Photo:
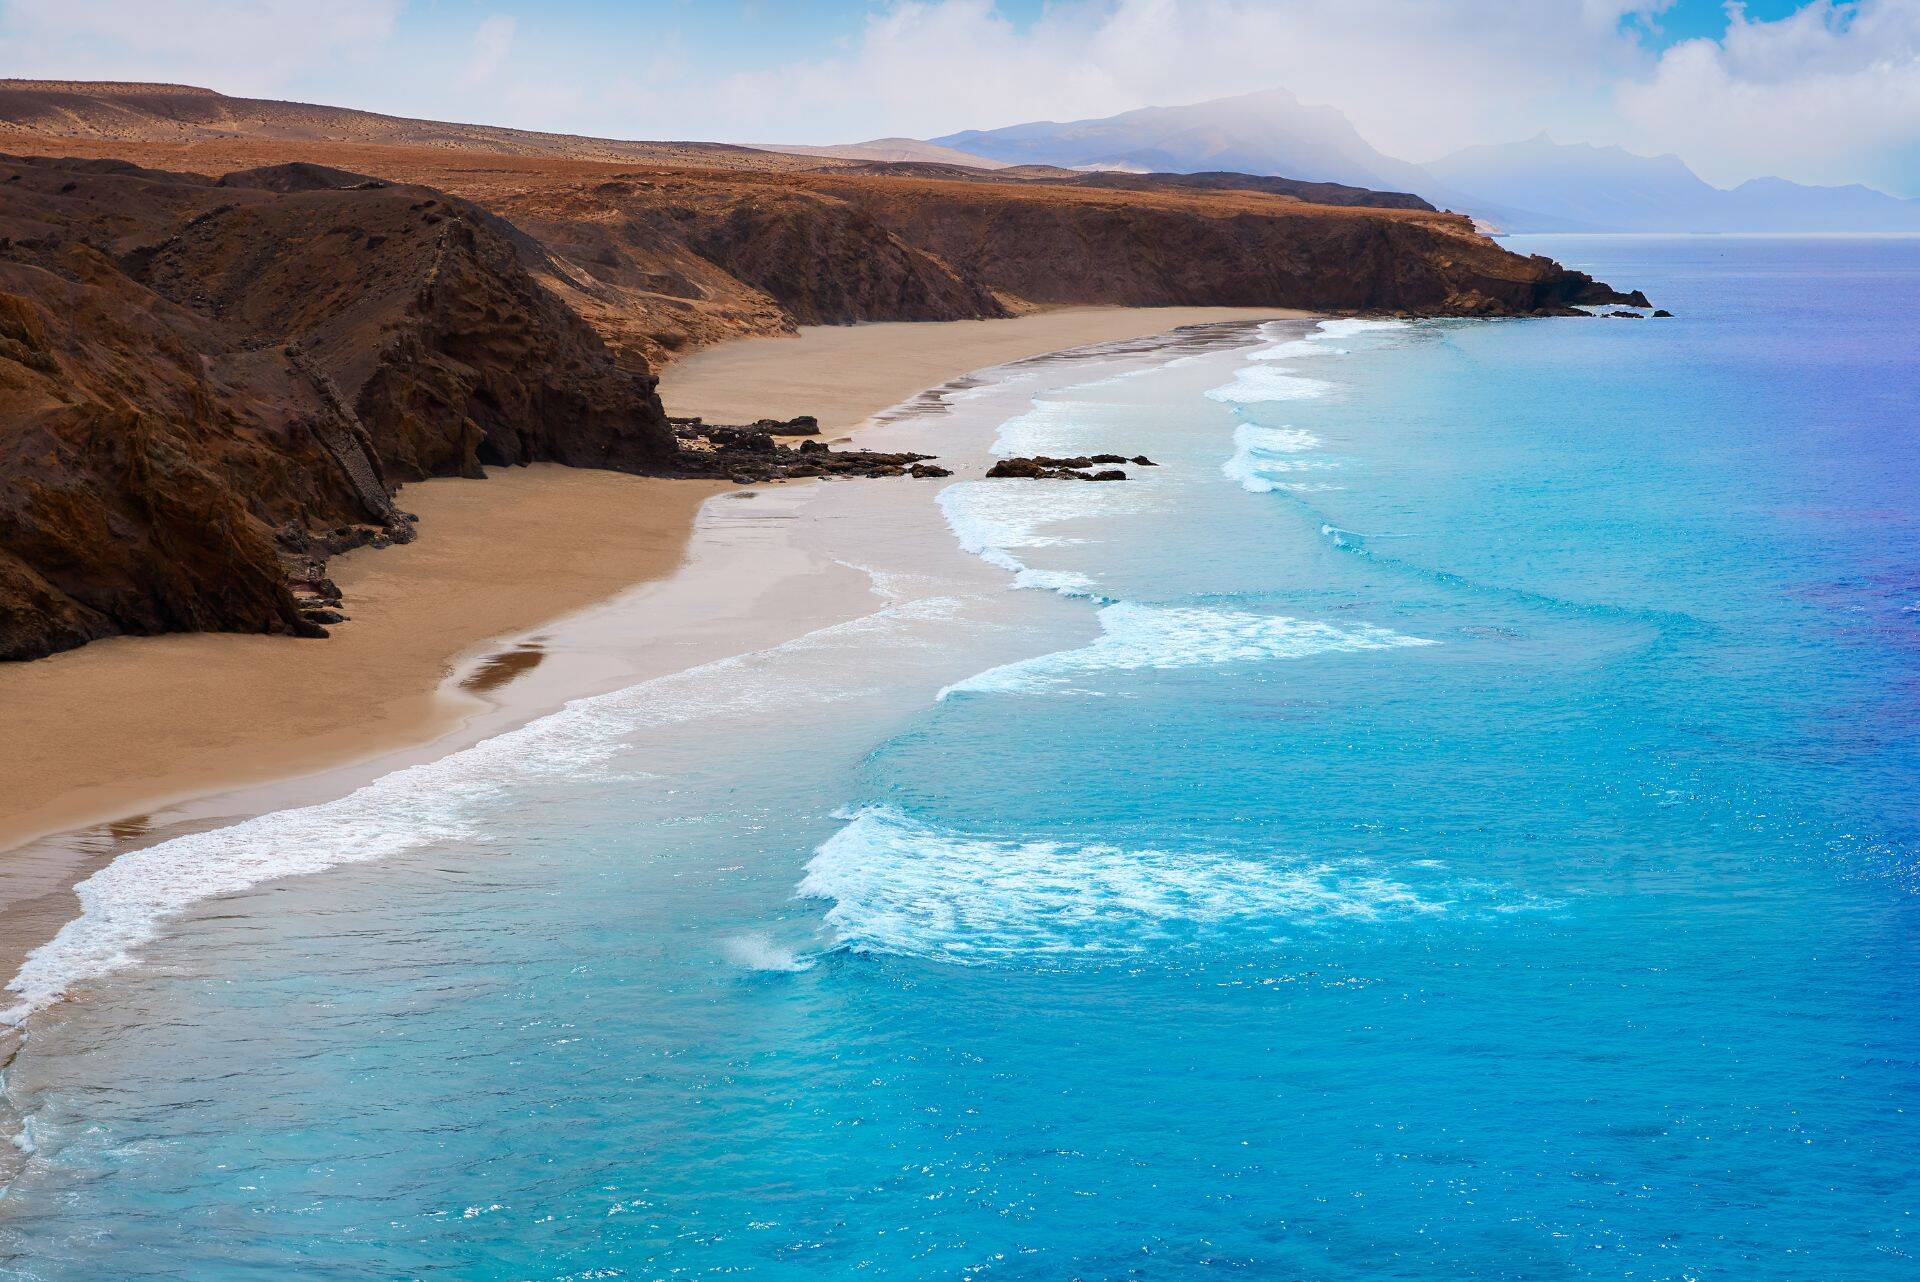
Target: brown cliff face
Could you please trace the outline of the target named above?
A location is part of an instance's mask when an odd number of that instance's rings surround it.
[[[1218,303],[1453,314],[1554,314],[1574,302],[1633,301],[1557,267],[1516,256],[1414,196],[1243,175],[1085,175],[1036,167],[972,171],[949,165],[860,161],[708,144],[618,142],[393,118],[335,108],[239,99],[181,87],[0,81],[0,149],[131,158],[159,167],[233,170],[298,161],[435,187],[491,210],[537,240],[547,256],[527,267],[620,352],[655,364],[732,336],[780,333],[802,323],[993,316],[1056,303]]]
[[[844,179],[822,175],[815,183],[835,191],[901,235],[1001,293],[1035,303],[1101,302],[1135,306],[1196,304],[1294,307],[1321,310],[1460,315],[1524,315],[1563,312],[1576,302],[1613,302],[1614,292],[1543,258],[1521,258],[1473,231],[1468,218],[1434,212],[1319,207],[1249,192],[1220,191],[1199,198],[1163,192],[1121,194],[1040,187],[992,190],[945,182],[930,196],[873,183],[856,189]]]
[[[327,550],[412,535],[387,495],[392,481],[538,459],[645,470],[669,465],[675,450],[648,373],[616,362],[595,333],[527,275],[517,247],[481,211],[431,192],[392,186],[290,191],[110,165],[0,158],[0,488],[0,657],[28,658],[122,631],[227,630],[312,634],[319,631],[293,589]]]
[[[549,249],[557,276],[541,278],[598,326],[611,344],[657,362],[728,337],[779,332],[800,323],[993,317],[1061,304],[1236,305],[1453,315],[1559,315],[1575,304],[1632,300],[1550,261],[1517,256],[1475,232],[1466,218],[1432,211],[1322,206],[1255,190],[1111,190],[1079,184],[912,177],[841,172],[799,173],[669,170],[607,172],[604,166],[538,166],[523,161],[452,165],[434,159],[427,179],[507,217]],[[365,156],[369,168],[411,169],[426,157]]]

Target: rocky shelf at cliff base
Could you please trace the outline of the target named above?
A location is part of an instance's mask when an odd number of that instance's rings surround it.
[[[672,420],[696,425],[675,428],[681,447],[675,466],[680,475],[728,479],[743,485],[774,480],[822,477],[880,477],[910,475],[917,478],[950,477],[949,469],[929,465],[933,455],[833,449],[820,441],[806,440],[796,447],[774,440],[774,434],[807,435],[807,427],[817,434],[817,420],[809,416],[793,420],[761,420],[749,426],[704,425],[697,420]]]

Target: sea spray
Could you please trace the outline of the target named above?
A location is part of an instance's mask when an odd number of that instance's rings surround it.
[[[722,956],[730,963],[746,971],[776,973],[800,973],[812,968],[815,960],[791,946],[779,943],[760,933],[748,933],[727,938],[719,945]]]

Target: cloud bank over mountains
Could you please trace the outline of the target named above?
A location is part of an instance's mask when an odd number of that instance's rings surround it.
[[[12,75],[186,80],[233,92],[339,102],[408,114],[607,135],[830,143],[883,135],[933,136],[1035,120],[1073,120],[1284,87],[1304,101],[1337,107],[1380,152],[1424,162],[1472,145],[1506,143],[1536,135],[1681,156],[1702,178],[1725,187],[1762,174],[1826,184],[1862,182],[1902,195],[1920,195],[1920,0],[1811,0],[1794,8],[1732,5],[1710,35],[1677,40],[1716,0],[1053,0],[894,0],[789,10],[672,0],[628,6],[511,0],[457,6],[414,0],[338,0],[329,6],[267,0],[0,0],[0,40]]]
[[[1272,90],[1198,104],[1140,109],[1094,120],[1027,123],[989,131],[966,131],[932,140],[938,146],[1004,163],[1122,171],[1199,173],[1226,170],[1411,193],[1510,231],[1781,232],[1920,232],[1920,200],[1899,199],[1860,185],[1810,186],[1770,177],[1749,180],[1729,190],[1704,182],[1677,156],[1642,157],[1617,147],[1557,143],[1544,133],[1526,141],[1468,147],[1421,167],[1380,153],[1333,107],[1305,105],[1285,91]]]

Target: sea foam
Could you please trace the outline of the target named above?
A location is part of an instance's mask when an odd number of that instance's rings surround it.
[[[1205,393],[1210,399],[1235,404],[1247,404],[1314,399],[1325,395],[1333,386],[1326,381],[1295,374],[1270,364],[1250,364],[1238,371],[1232,381]]]
[[[943,831],[882,806],[857,811],[843,829],[817,848],[796,893],[831,903],[824,919],[838,946],[854,951],[916,956],[966,964],[1091,960],[1139,954],[1164,955],[1236,928],[1257,928],[1263,941],[1273,931],[1441,913],[1448,908],[1451,892],[1432,898],[1366,860],[1306,860],[1281,854],[1128,848],[1099,842],[1025,840]]]
[[[800,973],[812,968],[814,959],[789,946],[775,942],[762,934],[755,933],[731,937],[721,942],[721,954],[732,964],[744,970],[777,973]]]
[[[936,499],[948,524],[965,551],[1015,575],[1015,586],[1053,591],[1069,596],[1098,597],[1097,586],[1088,576],[1072,571],[1038,569],[1028,565],[1020,554],[1030,549],[1076,545],[1081,540],[1049,532],[1048,527],[1069,522],[1108,518],[1141,510],[1148,503],[1144,486],[1110,484],[1037,484],[1021,481],[964,481],[945,487]]]
[[[1304,657],[1321,653],[1360,652],[1432,645],[1436,642],[1368,624],[1339,624],[1196,606],[1161,606],[1121,601],[1103,608],[1098,616],[1104,634],[1091,644],[992,668],[941,691],[941,699],[962,693],[1060,692],[1073,690],[1074,678],[1090,673],[1126,670],[1169,670]]]
[[[1251,404],[1313,399],[1326,395],[1332,384],[1278,367],[1282,363],[1302,358],[1349,354],[1350,349],[1335,344],[1335,340],[1380,336],[1410,327],[1407,321],[1346,318],[1321,321],[1313,333],[1253,350],[1246,357],[1248,364],[1237,372],[1233,380],[1206,393],[1211,399],[1232,404]]]
[[[390,857],[442,843],[484,843],[499,807],[512,804],[515,787],[537,779],[613,779],[627,736],[646,728],[766,708],[766,682],[748,679],[756,664],[812,648],[871,644],[871,636],[908,622],[946,617],[958,607],[952,599],[930,598],[892,606],[761,651],[723,659],[607,694],[573,701],[559,711],[445,757],[391,773],[335,801],[261,815],[226,828],[183,836],[120,857],[76,886],[81,913],[27,958],[7,988],[18,1000],[0,1015],[0,1023],[15,1024],[65,995],[74,984],[132,965],[136,950],[156,937],[166,920],[202,902],[280,879]],[[790,683],[781,698],[825,700],[838,697],[820,683]]]
[[[1332,460],[1302,460],[1294,456],[1314,450],[1323,443],[1313,432],[1294,428],[1270,428],[1243,422],[1235,430],[1235,453],[1222,467],[1221,472],[1250,492],[1263,493],[1285,487],[1289,484],[1277,478],[1281,475],[1337,466]]]

